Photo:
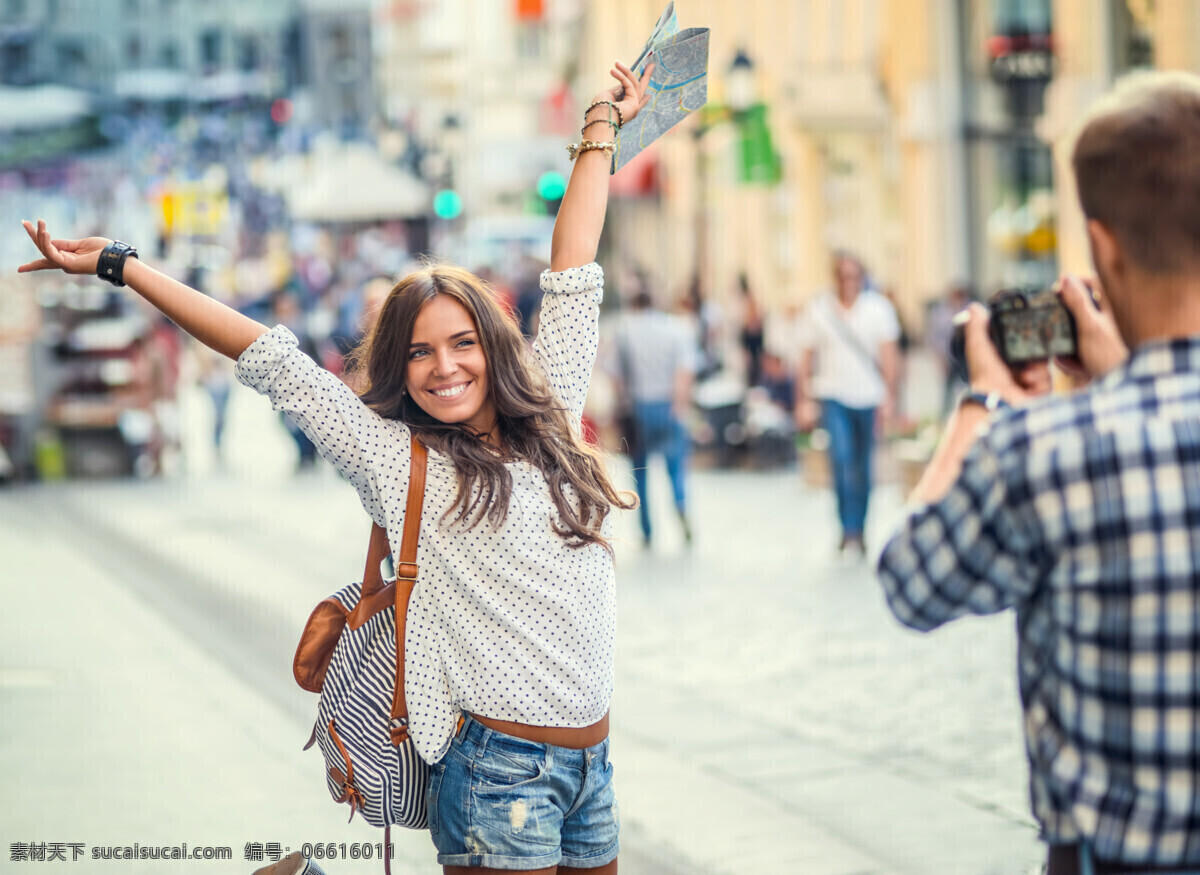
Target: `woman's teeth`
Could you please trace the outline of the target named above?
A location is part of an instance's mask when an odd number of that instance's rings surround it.
[[[465,383],[458,386],[442,390],[433,390],[433,394],[443,398],[453,397],[462,394],[468,386]]]

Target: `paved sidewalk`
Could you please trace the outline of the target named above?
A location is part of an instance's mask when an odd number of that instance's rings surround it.
[[[11,842],[81,842],[87,845],[207,845],[231,847],[234,860],[243,861],[246,842],[278,842],[285,850],[305,843],[375,843],[382,834],[359,821],[345,825],[321,784],[319,754],[301,752],[316,698],[295,688],[287,672],[294,639],[312,605],[339,584],[362,547],[364,517],[351,490],[321,476],[264,486],[249,500],[243,482],[227,477],[200,483],[88,484],[0,493],[0,551],[18,580],[55,581],[52,597],[39,585],[9,593],[0,627],[0,717],[7,774],[15,776],[3,838]],[[644,717],[655,690],[620,682],[614,709],[613,745],[625,833],[624,873],[803,872],[826,875],[893,871],[802,814],[774,804],[698,762],[663,747]],[[427,835],[396,831],[398,872],[437,872]],[[366,871],[370,862],[341,860],[330,871]],[[214,861],[188,863],[177,871],[213,871]],[[199,619],[208,612],[221,620],[215,629]]]
[[[968,620],[926,637],[901,630],[887,614],[869,566],[835,561],[830,496],[803,488],[795,471],[763,474],[706,472],[693,479],[696,546],[685,551],[664,500],[653,552],[639,549],[634,513],[618,522],[619,642],[612,736],[623,825],[625,875],[778,873],[1030,875],[1041,855],[1027,811],[1010,619]],[[289,671],[296,637],[314,603],[359,574],[369,525],[354,493],[325,466],[312,476],[290,477],[287,440],[270,410],[260,415],[258,444],[246,416],[231,418],[237,450],[224,474],[209,467],[175,481],[95,483],[0,490],[0,550],[4,569],[0,640],[0,764],[6,767],[2,852],[16,841],[230,846],[234,862],[172,865],[169,871],[250,871],[245,843],[378,842],[382,834],[357,820],[347,826],[322,786],[320,756],[299,751],[311,724],[316,698],[294,687]],[[428,835],[398,832],[396,873],[437,873]],[[877,494],[870,535],[878,545],[899,510],[898,496],[884,489]],[[93,869],[168,871],[160,866],[88,860]],[[329,872],[379,871],[378,861],[343,861]],[[664,473],[655,471],[650,486],[665,495]]]
[[[0,616],[0,768],[5,776],[0,851],[13,872],[249,872],[263,863],[246,862],[247,843],[297,849],[304,843],[368,844],[382,842],[382,833],[357,820],[347,825],[321,787],[319,763],[298,751],[306,737],[294,718],[158,615],[155,607],[108,573],[107,564],[47,513],[51,502],[20,491],[0,495],[0,556],[4,556],[4,608]],[[186,843],[190,853],[201,847],[228,848],[226,861],[93,860],[105,847],[177,847]],[[437,873],[427,835],[398,834],[395,872]],[[63,847],[64,862],[20,864],[14,844],[75,845],[83,851]],[[337,863],[329,871],[367,870],[366,863]]]

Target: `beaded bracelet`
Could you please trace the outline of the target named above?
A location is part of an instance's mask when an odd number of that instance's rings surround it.
[[[607,100],[597,100],[587,107],[585,111],[585,120],[587,113],[597,106],[606,105],[616,111],[620,126],[623,127],[624,123],[623,114],[620,108],[615,102]]]
[[[611,154],[616,149],[616,143],[609,141],[595,141],[584,139],[578,144],[570,144],[566,147],[571,161],[574,161],[577,157],[585,152],[601,150]]]
[[[611,126],[615,135],[619,132],[620,126],[615,122],[610,119],[594,119],[596,120],[587,121],[580,131],[582,137],[589,126],[597,124],[604,123]]]

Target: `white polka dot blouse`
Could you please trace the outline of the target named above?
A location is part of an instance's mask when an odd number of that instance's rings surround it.
[[[507,519],[496,528],[485,519],[474,528],[442,518],[455,501],[458,485],[449,459],[430,449],[418,555],[420,573],[409,606],[406,640],[406,692],[412,737],[421,756],[432,764],[445,755],[461,711],[531,725],[581,727],[595,723],[607,712],[612,691],[616,614],[614,570],[611,555],[599,544],[572,549],[554,530],[558,514],[541,470],[523,461],[508,463],[514,484]],[[236,363],[238,380],[270,398],[275,409],[287,412],[330,462],[354,485],[370,518],[385,528],[395,551],[401,543],[411,448],[408,427],[370,411],[346,385],[299,350],[294,335],[278,325],[247,348]],[[576,421],[580,420],[596,355],[604,273],[595,263],[540,277],[544,298],[534,353],[554,391]],[[604,536],[611,536],[611,515],[604,525]]]

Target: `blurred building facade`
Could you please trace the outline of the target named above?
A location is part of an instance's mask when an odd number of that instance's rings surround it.
[[[711,27],[709,109],[653,147],[656,184],[614,203],[615,251],[652,270],[665,288],[681,290],[698,270],[706,293],[718,301],[732,301],[737,276],[743,272],[771,310],[802,302],[827,285],[831,251],[847,247],[863,255],[877,285],[894,288],[908,323],[919,326],[926,304],[955,282],[969,279],[981,295],[1006,285],[1047,283],[1060,269],[1085,270],[1088,256],[1069,175],[1069,134],[1086,107],[1120,75],[1138,67],[1200,69],[1200,5],[1188,0],[806,0],[802,3],[692,1],[676,5],[681,25]],[[663,6],[659,0],[612,0],[588,5],[580,71],[604,70],[614,57],[629,58]],[[780,174],[761,183],[745,180],[746,131],[738,115],[735,78],[748,57],[753,73],[753,103],[763,106]]]
[[[437,190],[454,193],[441,214],[435,240],[457,242],[456,256],[471,264],[496,260],[506,241],[535,249],[547,241],[554,207],[538,197],[538,182],[546,173],[569,173],[565,148],[582,109],[570,87],[578,66],[585,3],[575,0],[446,0],[430,3],[407,0],[383,0],[377,12],[376,29],[381,97],[381,145],[388,156],[406,156],[420,176]]]
[[[304,90],[311,123],[339,130],[365,132],[376,111],[371,44],[371,14],[375,0],[273,0],[269,4],[228,0],[3,0],[0,34],[0,86],[57,85],[80,89],[101,97],[157,105],[193,106],[246,98],[268,99]]]
[[[715,301],[731,301],[742,273],[768,310],[802,302],[828,284],[829,255],[837,247],[860,252],[878,285],[893,287],[910,324],[919,324],[925,302],[965,278],[983,295],[1003,285],[1047,282],[1060,268],[1083,269],[1088,261],[1064,154],[1071,128],[1085,107],[1121,73],[1141,67],[1200,68],[1200,5],[1190,0],[806,0],[802,2],[683,0],[677,8],[681,26],[711,27],[709,107],[665,137],[616,177],[605,255],[617,266],[645,269],[665,305],[694,282]],[[180,88],[192,103],[257,89],[264,97],[309,95],[297,103],[296,118],[349,137],[373,133],[383,159],[412,169],[431,189],[452,194],[430,210],[434,245],[449,239],[544,242],[553,216],[555,186],[538,182],[570,174],[564,146],[577,138],[581,112],[616,57],[632,61],[665,0],[278,0],[267,5],[223,0],[0,0],[0,87],[53,83],[131,99],[160,100]],[[463,257],[471,263],[493,260],[486,248]]]
[[[227,80],[211,82],[218,74],[275,72],[281,70],[298,10],[297,0],[280,0],[267,4],[217,0],[199,4],[180,0],[4,0],[4,24],[0,31],[0,74],[5,84],[19,85],[47,83],[99,90],[135,88],[129,71],[140,71],[143,88],[184,88],[188,81],[209,81],[213,87],[230,87]],[[157,78],[145,76],[147,70],[161,73]]]

